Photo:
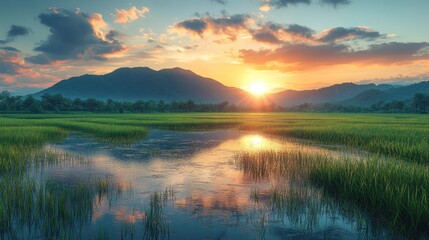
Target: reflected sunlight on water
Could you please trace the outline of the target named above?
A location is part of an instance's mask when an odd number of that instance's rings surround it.
[[[272,150],[276,151],[281,150],[284,145],[280,140],[276,139],[271,139],[266,137],[262,135],[254,134],[250,134],[242,137],[238,140],[238,149],[246,151],[246,150],[250,151],[254,151],[254,150],[258,151],[265,150]]]
[[[241,132],[233,130],[219,130],[221,131],[190,133],[163,131],[152,131],[148,138],[134,145],[123,147],[109,146],[79,135],[71,136],[62,143],[49,146],[57,151],[70,152],[92,159],[93,164],[82,166],[49,166],[43,169],[45,176],[64,180],[80,178],[84,179],[89,176],[96,178],[111,176],[118,182],[131,182],[133,190],[131,194],[124,194],[113,201],[102,200],[94,203],[95,207],[92,217],[92,224],[81,230],[93,238],[99,226],[107,226],[112,235],[119,238],[114,232],[124,232],[123,227],[141,222],[149,222],[145,213],[162,214],[155,217],[168,221],[157,227],[161,229],[170,228],[168,232],[173,239],[190,238],[201,238],[212,239],[221,236],[228,238],[263,238],[277,238],[277,232],[292,234],[296,237],[306,236],[334,229],[344,238],[351,234],[355,238],[354,222],[342,220],[338,215],[334,221],[322,207],[316,208],[312,205],[304,205],[294,211],[282,210],[286,205],[271,206],[272,202],[273,187],[280,184],[285,188],[293,186],[285,181],[280,183],[277,177],[256,180],[241,170],[234,162],[234,155],[240,151],[259,151],[304,150],[308,152],[338,155],[347,154],[356,155],[344,149],[328,149],[317,146],[261,134]],[[308,207],[324,210],[311,218],[316,220],[312,227],[295,224],[293,219],[302,219],[292,214],[308,216]],[[175,195],[170,197],[160,198],[160,203],[154,205],[153,194],[159,192],[162,197],[166,189],[173,189],[167,195]],[[269,213],[274,209],[279,210],[283,215]],[[291,203],[303,202],[302,200],[292,199]],[[276,230],[266,232],[266,228]],[[156,151],[147,151],[147,149],[156,149]]]

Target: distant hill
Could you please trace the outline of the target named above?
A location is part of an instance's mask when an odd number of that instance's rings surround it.
[[[135,68],[120,68],[110,73],[103,75],[85,75],[61,81],[51,87],[34,94],[35,97],[39,97],[46,93],[53,94],[61,94],[66,97],[83,99],[94,98],[102,100],[112,99],[119,101],[153,100],[157,101],[163,100],[168,102],[174,100],[181,101],[192,100],[198,103],[219,103],[225,101],[239,105],[251,106],[274,103],[281,106],[289,107],[307,103],[319,104],[324,103],[335,103],[351,105],[369,106],[380,101],[407,100],[413,97],[415,93],[422,93],[429,94],[429,81],[404,86],[386,85],[344,83],[318,89],[301,91],[289,90],[266,95],[263,103],[242,89],[226,86],[213,79],[202,77],[190,71],[179,68],[165,69],[157,71],[146,67],[137,67]]]
[[[340,103],[351,105],[369,106],[380,101],[388,102],[396,100],[408,100],[412,98],[416,93],[420,93],[429,94],[429,81],[422,82],[405,86],[399,86],[390,88],[383,90],[372,89],[364,91],[352,98],[346,100]]]
[[[270,99],[275,102],[281,105],[286,106],[293,106],[305,103],[335,103],[339,102],[344,101],[364,92],[368,90],[378,90],[380,91],[390,89],[395,87],[393,85],[381,84],[383,85],[370,84],[360,85],[352,83],[342,83],[319,89],[311,90],[305,90],[301,91],[289,90],[284,91],[270,95]]]
[[[165,69],[158,71],[145,67],[138,67],[134,68],[121,68],[104,75],[85,75],[61,81],[51,87],[34,94],[35,97],[39,97],[46,93],[53,94],[61,94],[66,97],[71,98],[83,98],[81,99],[94,98],[104,100],[110,99],[124,101],[147,100],[162,100],[166,101],[179,100],[187,100],[191,99],[197,102],[211,102],[216,103],[224,101],[237,102],[247,94],[245,91],[238,88],[228,87],[212,79],[202,77],[190,71],[179,68]]]

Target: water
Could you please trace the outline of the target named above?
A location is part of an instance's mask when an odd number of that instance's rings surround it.
[[[341,204],[337,205],[332,203],[331,199],[322,198],[318,190],[306,185],[297,185],[279,177],[272,177],[264,179],[255,179],[241,170],[234,161],[234,155],[241,151],[276,150],[298,150],[303,149],[310,152],[358,158],[364,157],[368,153],[347,149],[340,146],[318,146],[307,142],[289,140],[251,132],[242,132],[235,130],[223,130],[204,132],[183,132],[152,130],[144,140],[129,146],[114,146],[97,142],[91,138],[81,135],[71,135],[61,143],[46,146],[47,149],[80,155],[91,160],[91,164],[57,165],[44,167],[40,173],[43,177],[66,183],[84,181],[90,178],[108,178],[121,183],[130,183],[132,190],[112,199],[104,198],[94,199],[94,210],[91,217],[91,222],[79,230],[82,238],[87,239],[103,238],[107,236],[111,239],[131,238],[164,239],[349,239],[367,238],[373,236],[365,219],[358,218]],[[272,200],[273,190],[278,188],[287,199],[280,204],[273,204]],[[377,234],[384,236],[384,230],[377,230]]]

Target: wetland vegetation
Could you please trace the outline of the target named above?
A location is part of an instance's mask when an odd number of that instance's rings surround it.
[[[0,238],[11,239],[34,238],[54,239],[135,238],[158,239],[188,236],[201,237],[204,226],[198,225],[201,220],[216,230],[225,226],[224,237],[241,237],[240,231],[225,230],[238,225],[248,227],[246,236],[254,238],[273,238],[280,236],[332,236],[320,222],[334,225],[333,216],[344,219],[340,225],[347,230],[346,238],[366,237],[371,238],[427,238],[429,226],[429,117],[422,115],[403,115],[263,113],[218,113],[214,114],[191,113],[187,114],[47,114],[39,115],[13,114],[0,116]],[[358,151],[361,157],[331,153],[337,148],[347,151]],[[101,209],[116,209],[113,220],[100,213]],[[119,222],[118,228],[107,229],[105,223]],[[182,222],[190,220],[187,230]],[[76,140],[67,142],[70,136],[76,136]],[[191,147],[197,149],[193,152],[184,151]],[[98,169],[87,174],[85,169]],[[71,172],[73,177],[63,177]],[[214,174],[215,169],[223,172]],[[298,142],[293,144],[284,141]]]

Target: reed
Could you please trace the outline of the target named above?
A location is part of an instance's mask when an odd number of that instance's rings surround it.
[[[295,152],[285,151],[281,152],[267,151],[260,152],[243,152],[236,155],[235,160],[241,170],[247,175],[258,181],[262,178],[273,177],[284,178],[289,185],[296,184],[310,184],[321,189],[323,193],[336,199],[352,202],[355,207],[361,209],[368,214],[377,218],[396,233],[407,234],[427,234],[429,218],[429,167],[393,160],[381,160],[376,157],[362,160],[348,159],[343,157],[335,158],[325,155],[317,155],[299,151]],[[301,202],[295,199],[303,199],[303,195],[297,198],[290,197],[302,192],[287,193],[287,198],[278,191],[273,191],[272,197],[273,209],[280,209],[285,205],[295,205],[292,209],[299,210],[303,204],[312,204],[309,200]],[[299,190],[308,188],[300,186]]]

